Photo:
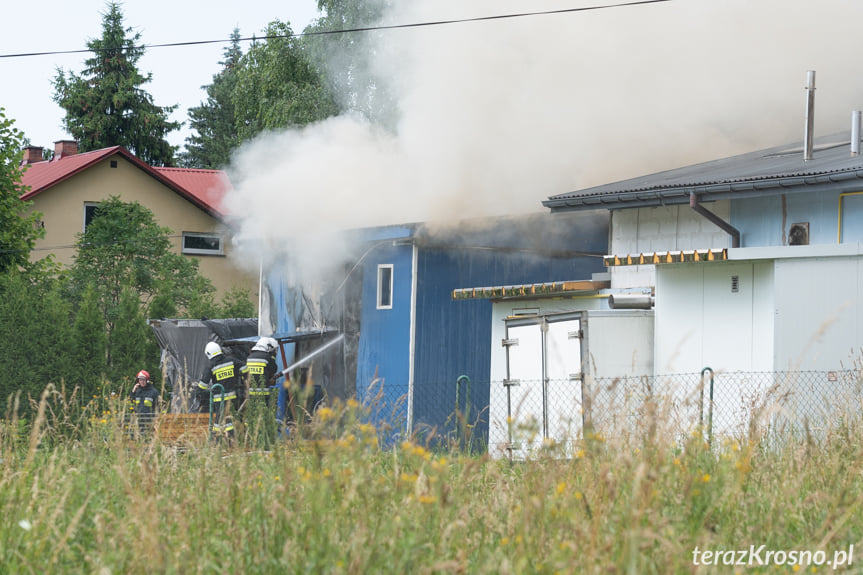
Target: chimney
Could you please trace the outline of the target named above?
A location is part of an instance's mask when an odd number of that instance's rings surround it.
[[[43,149],[38,146],[29,146],[24,149],[24,155],[20,165],[26,165],[35,163],[43,161]]]
[[[807,82],[806,89],[807,97],[805,113],[804,142],[804,161],[812,160],[813,154],[813,139],[814,117],[815,78],[815,71],[811,70],[807,72]]]
[[[851,156],[858,156],[860,153],[861,129],[861,118],[863,115],[859,109],[852,112],[851,141]]]
[[[53,160],[59,160],[65,157],[77,154],[78,146],[76,140],[62,140],[54,142],[54,153]]]

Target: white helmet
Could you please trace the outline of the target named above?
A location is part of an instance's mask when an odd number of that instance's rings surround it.
[[[262,351],[271,353],[275,351],[278,345],[275,339],[270,337],[261,337],[256,343],[251,350]]]
[[[218,343],[212,341],[207,343],[205,347],[205,352],[208,358],[211,359],[217,355],[221,354],[222,350]]]

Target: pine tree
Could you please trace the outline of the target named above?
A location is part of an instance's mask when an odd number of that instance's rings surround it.
[[[125,380],[129,380],[141,369],[146,369],[155,377],[154,366],[158,364],[158,360],[147,356],[153,350],[150,341],[154,336],[145,319],[141,310],[141,305],[137,294],[127,285],[121,292],[117,322],[111,334],[111,340],[110,344],[112,361],[109,372],[112,383],[116,385]]]
[[[237,70],[242,53],[239,42],[240,38],[239,29],[235,28],[231,35],[231,44],[224,52],[224,60],[220,62],[222,69],[214,76],[211,84],[201,87],[206,90],[207,100],[199,106],[188,109],[189,125],[193,132],[186,140],[185,151],[181,153],[179,158],[181,165],[191,168],[220,169],[229,163],[232,150],[238,145],[239,141],[235,118],[233,95],[237,80]]]
[[[176,106],[161,107],[154,104],[152,96],[140,87],[152,80],[152,73],[142,75],[136,65],[146,50],[140,44],[141,34],[123,26],[123,15],[119,4],[113,1],[107,4],[108,11],[102,14],[102,38],[89,40],[87,45],[94,55],[86,60],[82,76],[60,70],[54,80],[54,100],[65,110],[64,127],[78,142],[80,151],[88,151],[118,145],[125,147],[146,163],[159,166],[172,165],[175,148],[168,143],[164,136],[180,127],[180,123],[168,120]]]
[[[69,325],[69,307],[62,297],[59,282],[42,273],[23,273],[14,269],[0,275],[0,355],[3,359],[3,368],[0,372],[0,413],[6,416],[7,402],[14,394],[21,392],[21,409],[19,413],[26,415],[29,407],[28,398],[38,399],[47,384],[52,383],[59,387],[69,372],[72,360],[70,341],[73,339]]]
[[[69,383],[81,388],[83,397],[88,398],[100,393],[102,380],[107,371],[106,358],[107,342],[105,332],[105,322],[98,306],[98,295],[93,284],[89,284],[84,291],[83,297],[76,314],[72,330],[72,344],[71,344],[73,363],[70,373]]]

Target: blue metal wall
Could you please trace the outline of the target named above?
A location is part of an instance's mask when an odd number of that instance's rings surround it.
[[[731,202],[731,224],[741,231],[741,247],[776,246],[783,245],[783,221],[785,226],[784,231],[786,238],[792,223],[809,222],[809,244],[837,244],[837,235],[839,200],[839,191],[831,192],[787,194],[784,198],[785,206],[781,196],[774,196],[736,200]],[[843,242],[855,242],[863,240],[863,196],[846,196],[843,200]]]
[[[398,245],[389,242],[376,244],[366,255],[363,264],[361,319],[361,328],[358,346],[356,383],[358,399],[371,407],[375,419],[391,422],[397,427],[404,428],[409,375],[412,266],[413,247],[409,244]],[[377,309],[377,277],[379,264],[393,264],[392,309]]]
[[[583,213],[549,222],[550,217],[522,220],[508,228],[505,224],[477,232],[454,234],[450,239],[463,245],[420,248],[418,262],[414,395],[414,430],[421,430],[426,424],[440,432],[452,432],[457,424],[451,417],[455,407],[457,378],[466,374],[471,380],[470,398],[471,412],[468,423],[475,425],[474,439],[482,442],[488,435],[488,416],[490,373],[492,304],[489,300],[452,300],[452,291],[457,288],[537,283],[554,281],[591,279],[591,274],[605,271],[601,257],[583,255],[565,256],[565,251],[607,253],[608,213]],[[544,255],[533,251],[542,248]]]

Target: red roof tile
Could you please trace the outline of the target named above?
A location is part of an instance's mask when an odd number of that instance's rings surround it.
[[[223,216],[228,215],[222,204],[225,194],[232,189],[231,183],[224,171],[214,170],[156,167],[155,170],[197,198],[200,202],[209,206],[210,210]]]
[[[227,214],[222,205],[222,198],[232,187],[224,171],[175,168],[156,168],[148,165],[119,145],[108,148],[67,156],[58,160],[44,161],[30,164],[22,176],[21,181],[22,186],[31,188],[20,197],[27,200],[101,161],[113,155],[120,155],[201,209],[217,218],[224,218]]]

